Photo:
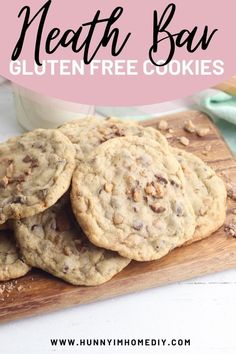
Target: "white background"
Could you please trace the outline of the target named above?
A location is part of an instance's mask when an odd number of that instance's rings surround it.
[[[232,270],[205,277],[121,297],[101,302],[70,309],[46,315],[0,325],[0,353],[7,354],[21,354],[30,353],[34,354],[61,353],[141,353],[148,353],[229,354],[236,354],[236,270]],[[191,339],[191,347],[181,347],[101,347],[51,347],[50,338],[74,338],[78,340],[86,338],[151,338],[160,339],[164,338],[168,340],[181,338]],[[8,85],[1,85],[0,90],[0,140],[2,140],[22,131],[16,122],[11,93]]]

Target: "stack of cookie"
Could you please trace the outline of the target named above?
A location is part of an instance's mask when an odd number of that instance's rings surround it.
[[[32,267],[39,268],[75,285],[96,285],[107,281],[129,264],[130,260],[147,261],[159,259],[176,247],[202,239],[210,235],[224,223],[226,208],[226,190],[223,182],[210,167],[194,155],[170,146],[164,136],[156,129],[143,127],[133,122],[124,122],[113,119],[105,120],[91,117],[66,124],[57,130],[37,130],[12,139],[0,145],[0,225],[13,229],[15,235],[3,230],[0,236],[0,280],[7,280],[23,276]]]

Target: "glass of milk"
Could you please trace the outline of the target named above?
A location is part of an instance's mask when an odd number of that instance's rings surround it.
[[[77,119],[86,117],[94,114],[94,106],[72,103],[53,98],[50,98],[34,92],[30,90],[26,89],[15,84],[13,84],[13,93],[15,102],[16,112],[16,116],[21,126],[27,130],[32,130],[38,128],[55,128],[66,122]]]

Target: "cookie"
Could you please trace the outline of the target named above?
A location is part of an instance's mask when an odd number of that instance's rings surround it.
[[[14,237],[13,233],[9,231],[1,231],[0,234],[0,281],[6,281],[18,278],[23,276],[29,272],[30,268],[20,257],[19,253]]]
[[[112,139],[98,146],[86,161],[80,163],[73,176],[71,197],[73,210],[78,221],[91,242],[98,246],[118,252],[122,256],[139,261],[148,261],[161,258],[174,248],[192,238],[195,228],[195,216],[191,205],[185,194],[185,181],[182,170],[178,162],[170,152],[165,151],[159,143],[149,138],[129,137]]]
[[[69,188],[73,171],[75,167],[75,148],[68,138],[59,131],[55,130],[47,130],[39,129],[21,136],[13,138],[4,143],[0,144],[0,224],[4,223],[9,219],[18,219],[36,214],[46,209],[55,203]]]
[[[196,217],[196,228],[193,239],[187,242],[188,244],[207,237],[220,228],[224,223],[226,215],[226,201],[227,195],[226,188],[222,179],[216,175],[216,173],[198,157],[181,149],[173,148],[173,151],[183,170],[186,180],[186,191],[194,210]]]
[[[87,117],[89,118],[82,119],[68,123],[64,125],[59,128],[61,132],[67,136],[76,147],[77,153],[76,155],[78,160],[84,160],[96,147],[105,142],[113,138],[127,136],[134,136],[151,138],[158,141],[166,150],[169,150],[169,146],[167,141],[165,137],[157,130],[153,128],[149,127],[144,128],[144,127],[134,122],[126,121],[119,120],[114,118],[104,119],[93,117]]]
[[[74,285],[84,285],[89,286],[101,284],[109,280],[129,264],[130,260],[124,258],[113,252],[98,248],[90,243],[79,228],[73,216],[70,205],[66,199],[62,198],[57,204],[40,214],[15,222],[15,228],[16,236],[19,242],[22,254],[27,263],[50,273]]]

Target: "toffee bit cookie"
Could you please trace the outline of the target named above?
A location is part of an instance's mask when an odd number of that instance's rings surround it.
[[[56,130],[47,130],[39,129],[21,136],[13,138],[4,143],[0,144],[0,224],[4,223],[9,219],[18,219],[36,214],[46,209],[55,203],[69,188],[73,171],[75,166],[75,148],[68,138],[60,132]]]
[[[88,118],[75,121],[68,123],[64,125],[59,128],[61,132],[67,136],[76,147],[77,153],[77,159],[84,160],[87,156],[90,153],[99,145],[113,138],[128,136],[135,136],[151,138],[157,141],[167,150],[169,150],[169,146],[167,141],[165,137],[157,130],[153,128],[149,127],[144,128],[144,127],[134,122],[127,121],[123,121],[112,118],[107,119],[103,119],[94,117],[88,117]]]
[[[222,179],[216,175],[214,171],[199,158],[192,154],[176,148],[174,147],[173,152],[182,167],[186,180],[186,190],[196,215],[196,224],[197,222],[195,233],[193,239],[187,242],[189,244],[198,240],[205,238],[209,236],[223,225],[226,215],[226,199],[227,197],[226,188]]]
[[[79,229],[72,212],[69,203],[63,197],[57,204],[42,213],[32,217],[15,222],[15,227],[16,235],[20,245],[22,254],[26,261],[33,266],[48,272],[74,285],[85,285],[89,286],[101,284],[109,280],[129,264],[130,260],[124,258],[115,253],[97,247],[91,244]]]
[[[73,210],[78,221],[91,242],[99,246],[119,252],[122,256],[140,261],[147,261],[161,258],[174,248],[179,246],[192,237],[195,229],[195,217],[193,209],[185,194],[183,173],[179,164],[172,154],[164,150],[161,145],[153,139],[130,137],[112,139],[96,148],[87,161],[80,163],[73,176],[71,197]]]
[[[0,281],[6,281],[18,278],[24,276],[30,269],[30,267],[20,259],[20,256],[16,244],[13,233],[6,231],[1,231],[0,234]]]

